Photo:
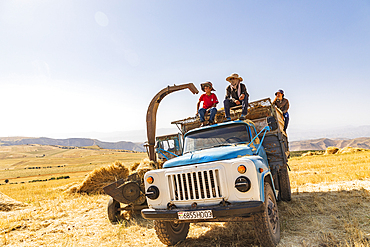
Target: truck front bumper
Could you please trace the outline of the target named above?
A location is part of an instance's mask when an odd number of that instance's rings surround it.
[[[193,208],[175,208],[167,210],[159,209],[143,209],[141,212],[142,216],[146,219],[168,221],[172,221],[179,220],[178,216],[178,212],[184,212],[204,210],[212,210],[213,217],[212,219],[196,220],[191,220],[187,222],[208,221],[225,221],[232,220],[236,218],[248,218],[253,214],[259,212],[263,210],[263,202],[259,201],[249,201],[247,202],[239,203],[235,203],[223,206],[224,205],[210,206],[205,206]],[[181,222],[186,221],[188,220],[181,220]]]

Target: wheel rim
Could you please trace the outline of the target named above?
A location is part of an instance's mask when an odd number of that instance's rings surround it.
[[[171,230],[172,228],[173,232],[178,233],[182,232],[183,228],[184,230],[185,225],[184,223],[180,223],[170,222]]]
[[[276,203],[269,197],[268,202],[268,220],[274,234],[276,232],[278,228],[278,211]]]
[[[117,219],[119,219],[120,213],[121,213],[119,209],[120,207],[120,203],[118,201],[114,201],[114,202],[113,206],[114,204],[113,212]]]

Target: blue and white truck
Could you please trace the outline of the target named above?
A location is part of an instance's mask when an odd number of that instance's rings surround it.
[[[127,209],[140,210],[143,217],[154,221],[155,230],[160,241],[167,245],[174,245],[187,237],[190,223],[205,222],[247,221],[253,222],[256,236],[262,246],[276,246],[280,240],[280,226],[277,200],[289,201],[291,197],[290,183],[288,172],[288,162],[289,152],[287,135],[283,130],[284,121],[282,113],[268,98],[250,103],[245,121],[238,120],[241,113],[240,107],[234,107],[231,111],[232,122],[224,122],[224,113],[221,108],[216,115],[216,124],[200,128],[199,118],[194,117],[172,122],[177,125],[181,133],[155,138],[155,117],[158,105],[165,96],[174,91],[188,88],[194,93],[198,92],[192,83],[178,86],[169,86],[161,91],[153,98],[147,112],[148,153],[151,160],[161,159],[165,161],[162,168],[146,172],[143,178],[134,178],[137,174],[132,174],[133,178],[121,179],[105,188],[105,192],[112,196],[108,204],[108,218],[113,222],[119,220],[120,212]],[[120,202],[129,205],[124,208],[120,208]]]
[[[162,169],[146,172],[144,179],[148,208],[141,211],[143,218],[154,220],[154,224],[157,235],[161,242],[168,245],[173,245],[187,237],[190,223],[203,222],[252,221],[258,239],[262,246],[276,246],[280,239],[280,227],[277,200],[289,201],[291,197],[287,160],[289,154],[286,133],[282,132],[281,114],[268,98],[260,101],[251,103],[248,116],[254,120],[238,120],[238,109],[234,109],[234,121],[228,122],[223,122],[213,125],[184,131],[182,155],[168,160],[164,164]],[[189,119],[174,122],[183,125],[181,129],[188,128],[193,124]],[[220,111],[219,118],[224,115]]]

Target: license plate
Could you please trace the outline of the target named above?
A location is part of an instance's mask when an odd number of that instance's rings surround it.
[[[209,219],[213,218],[212,210],[203,210],[199,211],[182,211],[178,212],[178,219],[180,220],[184,220],[201,219]]]

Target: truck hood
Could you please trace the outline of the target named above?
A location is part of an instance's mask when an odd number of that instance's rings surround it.
[[[223,160],[227,160],[235,158],[239,156],[249,155],[253,155],[252,148],[246,145],[240,146],[226,146],[213,148],[192,152],[169,160],[165,162],[163,168],[168,168],[182,166],[187,165],[204,163]]]

